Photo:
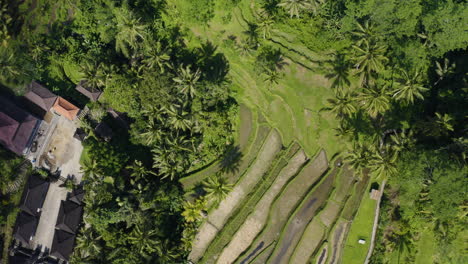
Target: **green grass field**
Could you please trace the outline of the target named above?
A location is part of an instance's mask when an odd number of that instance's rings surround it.
[[[235,46],[245,37],[243,33],[247,27],[247,21],[255,21],[256,15],[254,10],[258,10],[255,1],[247,0],[241,0],[236,7],[231,10],[223,5],[224,1],[215,2],[215,15],[208,25],[203,26],[195,24],[189,21],[182,21],[178,12],[189,12],[190,4],[188,0],[170,0],[168,4],[177,6],[176,11],[165,14],[165,19],[175,24],[179,23],[189,28],[187,44],[194,49],[208,42],[216,46],[216,51],[223,54],[229,62],[229,76],[231,80],[236,100],[258,114],[258,126],[264,121],[270,126],[277,129],[281,136],[284,145],[289,145],[294,141],[300,145],[309,157],[315,156],[321,149],[325,151],[327,156],[331,157],[343,151],[345,143],[341,138],[337,137],[334,129],[338,123],[334,116],[328,112],[322,110],[326,105],[327,99],[333,96],[329,80],[323,76],[325,71],[318,63],[328,59],[326,55],[319,55],[309,49],[292,34],[273,30],[272,35],[272,41],[268,41],[268,45],[281,50],[286,66],[281,70],[282,76],[278,84],[271,85],[265,82],[265,76],[259,73],[255,63],[255,56],[241,54]],[[259,238],[271,237],[265,233],[273,226],[277,233],[288,220],[289,215],[281,217],[279,215],[291,210],[290,194],[283,192],[278,196],[270,210],[268,223],[263,231],[259,234]],[[354,191],[348,178],[344,183],[338,184],[334,194],[327,197],[333,197],[339,202],[344,201]],[[359,206],[360,193],[352,196],[357,197],[351,205],[354,209],[338,208],[330,209],[332,218],[338,218],[336,210],[345,210],[351,219],[353,210]],[[209,247],[208,253],[204,260],[209,259],[220,250],[225,242],[217,242]],[[194,177],[189,176],[181,180],[184,186],[193,186],[202,178],[197,172]],[[287,189],[294,190],[305,188],[303,182],[296,182],[297,175],[288,185]],[[373,221],[373,213],[359,217],[361,222]],[[260,262],[267,258],[271,253],[258,255],[256,261]],[[222,235],[222,241],[229,241],[228,233],[234,234],[232,230]],[[248,250],[249,253],[260,241],[256,238]],[[255,159],[258,151],[250,151],[246,154]],[[333,228],[335,221],[331,221],[328,228]],[[274,218],[282,218],[279,225]],[[258,134],[254,141],[251,137],[250,142],[259,140]],[[271,252],[277,245],[269,247]],[[306,187],[308,188],[313,184],[309,182]],[[253,142],[253,148],[258,144]],[[300,196],[298,202],[304,198]],[[318,180],[320,174],[314,180]],[[272,210],[277,212],[272,214]]]
[[[343,261],[348,264],[362,264],[366,257],[371,239],[372,229],[374,217],[374,212],[377,202],[371,199],[368,193],[369,192],[365,192],[363,197],[358,211],[352,223],[344,248],[343,257]],[[364,239],[367,243],[363,245],[358,243],[358,239]]]
[[[253,56],[243,56],[231,45],[224,43],[231,34],[239,39],[243,37],[246,24],[245,19],[250,21],[254,19],[251,9],[252,2],[248,0],[243,0],[233,9],[232,18],[227,24],[222,20],[229,12],[221,6],[216,6],[215,16],[209,24],[209,27],[190,24],[185,21],[181,21],[177,14],[167,14],[167,18],[175,22],[180,22],[190,28],[192,36],[189,45],[195,48],[208,41],[217,46],[217,51],[224,54],[229,62],[230,71],[229,76],[232,80],[234,86],[236,99],[254,110],[263,113],[271,127],[277,128],[282,136],[285,145],[289,144],[294,140],[298,141],[309,156],[313,155],[321,148],[325,149],[330,157],[342,149],[341,140],[335,136],[333,129],[338,122],[333,116],[324,112],[320,112],[328,98],[332,97],[333,92],[329,87],[329,82],[318,69],[313,72],[289,59],[299,51],[283,49],[286,65],[283,71],[285,75],[278,85],[269,86],[264,80],[264,76],[256,71]],[[179,11],[190,5],[184,0],[172,0],[168,2],[177,6]],[[307,53],[307,58],[324,59],[306,48],[299,53]],[[281,48],[279,44],[273,42],[269,43],[276,48]]]

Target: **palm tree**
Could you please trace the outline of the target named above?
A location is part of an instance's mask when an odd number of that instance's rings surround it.
[[[146,25],[140,23],[140,19],[135,17],[135,16],[131,11],[126,8],[119,8],[121,9],[116,9],[117,31],[115,38],[116,44],[116,50],[121,53],[128,58],[131,50],[135,51],[140,47],[141,43],[145,40],[146,30]]]
[[[272,17],[266,14],[262,16],[261,15],[260,23],[259,21],[258,26],[262,33],[263,38],[266,39],[270,39],[272,27],[274,23],[274,21]]]
[[[163,131],[161,129],[161,124],[154,118],[149,118],[144,131],[140,136],[143,139],[144,143],[150,146],[155,144],[161,140],[163,135]]]
[[[455,63],[450,64],[450,61],[446,58],[445,57],[444,62],[442,66],[437,60],[436,63],[436,72],[439,77],[439,79],[434,83],[434,87],[436,85],[445,78],[449,75],[453,73],[456,65],[455,64]]]
[[[397,154],[406,149],[410,148],[414,145],[415,141],[412,130],[408,130],[408,131],[403,130],[402,132],[390,135],[390,140],[391,138],[392,143],[391,147],[393,151],[395,151]]]
[[[367,168],[368,167],[371,160],[374,152],[375,152],[375,147],[372,145],[367,143],[363,143],[359,141],[354,143],[351,149],[349,150],[347,155],[345,159],[351,166],[354,169],[358,172],[358,174],[362,175],[363,170]]]
[[[364,41],[371,42],[373,42],[376,38],[376,33],[373,24],[369,21],[371,20],[367,20],[362,24],[358,22],[357,23],[357,30],[353,31],[351,34],[357,38],[356,44],[357,46],[361,46],[362,45]]]
[[[295,16],[295,17],[299,18],[300,16],[299,14],[304,10],[306,10],[312,7],[310,1],[306,0],[283,0],[282,2],[277,5],[281,7],[282,7],[289,13],[291,18]]]
[[[184,209],[183,213],[182,211],[182,216],[183,216],[186,222],[191,223],[197,222],[201,219],[203,215],[202,212],[206,207],[206,200],[202,199],[199,199],[194,202],[184,201],[183,205]]]
[[[378,86],[374,86],[370,88],[364,88],[361,94],[359,95],[359,99],[363,105],[363,107],[371,117],[375,119],[376,117],[385,112],[391,107],[389,97],[387,90],[387,86],[383,86],[380,88],[376,87]]]
[[[363,40],[363,44],[359,46],[357,45],[352,46],[355,51],[354,60],[356,61],[355,65],[357,72],[360,76],[361,80],[361,84],[367,84],[372,76],[377,73],[384,69],[384,64],[389,60],[385,56],[386,46],[380,45],[376,43],[372,43],[366,40]]]
[[[107,77],[101,64],[96,62],[90,62],[86,61],[81,67],[81,69],[82,75],[84,80],[86,80],[86,87],[91,89],[94,90],[98,90],[104,87],[105,87],[107,81]]]
[[[161,42],[157,42],[153,45],[152,45],[146,53],[146,58],[142,61],[145,65],[147,67],[150,69],[157,69],[162,73],[164,73],[166,68],[171,68],[169,52],[165,49],[162,48],[162,46]]]
[[[82,163],[81,170],[85,177],[87,177],[91,180],[95,180],[99,177],[102,176],[102,172],[100,167],[95,159],[84,159]]]
[[[8,12],[8,8],[7,3],[2,1],[0,4],[0,23],[0,46],[6,47],[8,45],[8,41],[10,37],[8,30],[8,26],[10,25],[13,20],[9,14]]]
[[[237,44],[235,48],[242,56],[246,56],[249,55],[253,52],[254,48],[248,41],[249,40],[241,40],[239,44],[238,45]]]
[[[332,83],[331,87],[334,88],[343,88],[350,85],[349,74],[350,63],[346,60],[345,54],[341,53],[335,53],[333,61],[328,62],[331,66],[330,69],[330,73],[326,74],[326,78],[333,80]]]
[[[12,49],[7,49],[3,47],[0,46],[0,81],[7,82],[8,82],[21,76],[22,72],[21,67],[16,61],[15,57],[15,53],[10,50]]]
[[[247,20],[247,29],[244,31],[243,32],[246,36],[247,37],[246,41],[249,46],[254,48],[257,47],[258,43],[258,34],[259,26],[256,24],[252,22],[248,22]]]
[[[77,253],[81,256],[79,257],[85,258],[91,256],[95,257],[99,255],[100,255],[102,248],[100,241],[101,237],[96,235],[91,228],[85,228],[81,234],[77,237],[76,241],[75,252],[79,252]]]
[[[355,131],[354,127],[347,124],[343,122],[340,122],[337,128],[334,128],[334,129],[336,133],[335,135],[337,136],[344,137],[352,135]]]
[[[208,199],[212,199],[217,203],[218,203],[224,199],[232,189],[233,185],[227,183],[226,179],[221,177],[220,175],[216,175],[208,178],[203,182],[204,189],[206,192],[206,196]]]
[[[127,169],[131,170],[131,174],[130,175],[132,178],[131,183],[133,184],[144,178],[149,175],[154,175],[154,172],[153,172],[145,167],[142,163],[141,161],[135,160],[133,164],[126,166]]]
[[[278,84],[281,77],[281,73],[275,70],[272,70],[267,68],[265,73],[266,77],[264,80],[270,84],[270,86],[274,84]]]
[[[369,166],[373,173],[379,177],[387,178],[392,176],[397,173],[396,165],[397,155],[389,146],[382,151],[375,151]]]
[[[424,99],[422,93],[429,89],[424,87],[419,83],[419,71],[417,71],[413,74],[409,74],[408,72],[403,70],[401,73],[401,77],[402,81],[398,83],[399,87],[395,90],[393,96],[396,100],[400,101],[404,101],[408,104],[410,103],[414,103],[415,98]]]
[[[176,108],[173,104],[169,108],[164,108],[169,117],[169,122],[175,129],[184,130],[182,131],[190,130],[191,127],[193,122],[191,116],[189,112],[182,110],[184,109],[180,106]]]
[[[354,100],[352,95],[348,92],[337,92],[335,98],[332,98],[327,100],[329,105],[328,110],[329,110],[334,113],[339,117],[342,118],[346,116],[351,117],[357,110],[354,104]]]
[[[196,94],[197,83],[201,75],[201,73],[199,69],[193,72],[190,65],[189,65],[185,67],[181,65],[178,70],[178,76],[172,79],[180,87],[182,94],[189,97],[194,98]]]
[[[435,124],[437,125],[438,129],[441,133],[442,134],[446,134],[450,131],[454,131],[454,129],[452,123],[453,119],[449,114],[445,114],[443,115],[437,112],[436,111]]]
[[[133,245],[134,245],[140,254],[151,253],[155,252],[160,251],[160,247],[161,243],[158,239],[159,231],[155,229],[147,230],[141,230],[140,225],[135,225],[132,231],[128,237],[128,241]]]
[[[176,261],[175,260],[180,256],[181,252],[176,248],[171,246],[170,242],[171,241],[167,239],[163,241],[161,247],[161,252],[159,255],[159,262],[162,263],[176,263]]]
[[[184,172],[187,166],[187,158],[181,155],[180,151],[175,151],[175,145],[174,148],[168,149],[164,147],[159,147],[152,150],[153,154],[153,168],[157,168],[162,179],[168,178],[171,180],[173,180]]]

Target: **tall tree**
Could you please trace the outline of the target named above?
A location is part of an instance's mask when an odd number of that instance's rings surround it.
[[[277,5],[280,7],[282,7],[289,13],[291,18],[295,17],[299,18],[302,11],[310,9],[312,6],[310,1],[308,0],[283,0],[282,2]]]
[[[393,176],[397,173],[396,165],[397,157],[397,153],[389,147],[386,147],[382,150],[377,150],[374,152],[369,166],[372,171],[377,177],[386,178]]]
[[[159,231],[155,229],[151,229],[147,227],[143,231],[141,226],[135,225],[131,233],[129,234],[128,239],[131,244],[134,245],[140,254],[149,254],[157,252],[157,253],[161,254],[161,243],[159,240]]]
[[[85,177],[87,177],[89,180],[94,181],[100,177],[102,176],[102,171],[98,163],[95,159],[86,159],[82,161],[81,171]]]
[[[272,17],[268,15],[262,15],[258,24],[258,26],[262,33],[262,37],[265,39],[270,39],[271,37],[271,32],[274,21]]]
[[[364,40],[361,46],[355,45],[352,46],[355,52],[354,57],[355,65],[357,72],[360,76],[361,80],[361,84],[367,84],[372,77],[384,69],[384,66],[388,59],[385,55],[386,50],[386,46]]]
[[[206,192],[206,196],[208,199],[212,199],[217,203],[218,203],[224,199],[232,189],[232,185],[227,183],[227,180],[219,175],[218,175],[207,178],[203,183],[203,187]]]
[[[165,73],[166,69],[167,69],[171,68],[170,61],[170,56],[168,50],[164,49],[162,46],[161,42],[158,41],[150,46],[145,54],[145,57],[142,62],[150,69],[155,69],[161,73]]]
[[[373,155],[375,152],[375,147],[372,145],[368,143],[363,143],[359,141],[355,142],[350,150],[349,149],[346,158],[345,156],[345,161],[349,162],[352,168],[356,170],[358,174],[362,175],[364,169],[368,168],[369,164],[372,159]]]
[[[332,61],[327,62],[330,66],[328,67],[329,72],[326,76],[326,78],[331,79],[332,83],[331,87],[334,88],[340,88],[340,89],[350,85],[349,74],[350,64],[346,58],[345,54],[341,53],[335,53]]]
[[[104,71],[103,67],[101,63],[86,61],[81,67],[82,75],[84,80],[86,80],[86,87],[91,89],[94,90],[99,90],[106,86],[107,81],[107,77]]]
[[[179,86],[180,90],[181,93],[190,98],[194,98],[196,94],[198,80],[200,79],[201,73],[199,69],[192,71],[191,66],[189,65],[185,66],[185,67],[182,65],[178,68],[177,73],[177,77],[173,78],[173,81]]]
[[[354,114],[355,114],[357,110],[354,104],[354,99],[352,94],[348,92],[340,92],[338,91],[335,96],[335,98],[328,99],[328,109],[339,117],[341,118],[346,117],[350,117]]]
[[[373,86],[369,88],[364,88],[360,94],[358,99],[362,102],[363,107],[370,116],[374,119],[385,112],[389,109],[391,105],[390,106],[389,94],[387,90],[387,86],[377,87],[379,86]]]
[[[408,104],[413,103],[416,98],[422,99],[424,98],[423,93],[429,89],[424,87],[420,84],[419,77],[419,70],[412,74],[411,74],[404,70],[402,70],[400,76],[400,80],[397,85],[398,85],[393,94],[394,98],[399,101],[403,101]]]
[[[133,12],[125,7],[120,8],[116,9],[116,21],[117,33],[115,39],[116,50],[121,53],[128,58],[132,56],[131,52],[134,52],[141,47],[142,42],[146,39],[146,30],[147,26],[140,22],[140,18],[136,18]]]

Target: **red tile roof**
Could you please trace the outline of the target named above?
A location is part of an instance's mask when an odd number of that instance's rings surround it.
[[[62,97],[58,97],[58,98],[55,102],[53,109],[59,114],[65,117],[70,120],[74,120],[76,117],[80,109],[74,105],[63,98]]]

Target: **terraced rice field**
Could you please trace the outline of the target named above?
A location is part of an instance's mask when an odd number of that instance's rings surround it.
[[[199,232],[196,237],[189,258],[195,261],[201,258],[204,252],[217,233],[215,230],[220,230],[237,207],[240,206],[241,201],[248,195],[259,181],[263,175],[268,169],[275,157],[282,147],[281,138],[277,131],[273,130],[265,141],[262,149],[257,158],[252,165],[239,181],[234,188],[215,210],[209,214],[207,220],[200,228]]]
[[[265,125],[266,121],[262,115],[257,115],[250,129],[246,128],[239,130],[249,135],[240,135],[244,151],[239,169],[222,175],[235,184],[233,189],[217,208],[213,208],[201,225],[195,238],[189,258],[194,263],[224,264],[237,263],[312,263],[339,263],[342,254],[341,249],[348,232],[350,221],[355,215],[361,199],[367,185],[367,178],[357,179],[348,165],[342,165],[342,158],[336,158],[330,165],[325,151],[321,150],[310,159],[298,143],[292,143],[286,149],[278,131]],[[240,127],[249,127],[241,121]],[[244,117],[249,116],[244,108]]]
[[[227,45],[230,34],[240,38],[247,27],[247,22],[256,20],[260,5],[258,1],[242,0],[229,13],[215,3],[217,14],[206,28],[198,25],[188,25],[193,35],[188,45],[195,48],[209,41],[229,60],[229,73],[235,92],[235,98],[243,105],[240,110],[239,139],[241,158],[236,170],[223,173],[223,177],[236,186],[218,208],[212,208],[199,228],[189,258],[193,263],[313,263],[319,259],[324,264],[333,259],[329,254],[335,254],[335,260],[340,260],[341,251],[334,251],[331,238],[338,225],[349,224],[355,216],[367,184],[367,178],[357,179],[348,167],[329,163],[330,158],[340,154],[344,148],[342,139],[336,136],[337,121],[333,115],[322,110],[333,93],[328,80],[317,66],[330,58],[316,54],[298,42],[296,36],[273,29],[271,46],[282,50],[287,65],[284,69],[284,76],[277,85],[266,85],[263,77],[256,73],[254,56],[240,56],[235,44]],[[220,170],[217,161],[211,167],[180,180],[188,193],[205,178]],[[281,139],[282,148],[274,153],[264,153],[273,132],[277,132]],[[170,0],[172,4],[184,6],[187,0]],[[228,15],[233,17],[228,24],[221,18]],[[259,166],[258,161],[268,159]],[[344,242],[347,233],[342,232]],[[326,240],[328,246],[323,249]]]

